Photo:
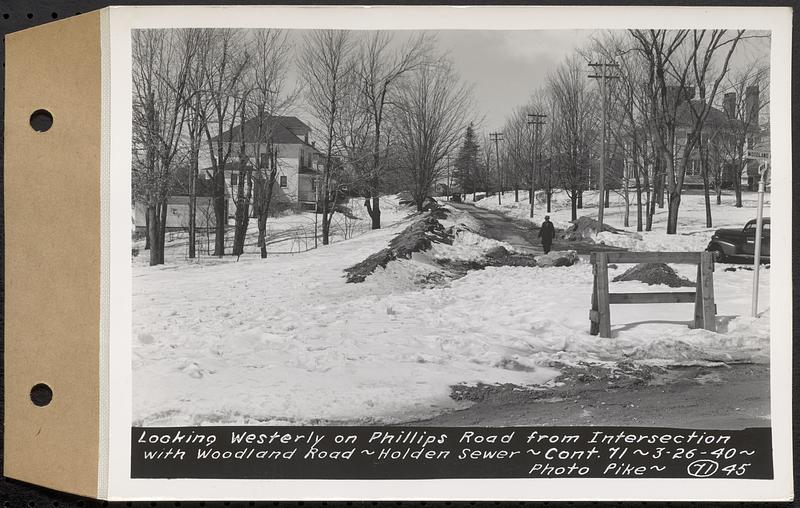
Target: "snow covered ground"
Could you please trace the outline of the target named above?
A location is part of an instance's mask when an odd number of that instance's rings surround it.
[[[636,251],[701,251],[705,249],[716,229],[726,227],[743,227],[746,222],[756,218],[757,193],[743,191],[743,208],[734,208],[733,203],[733,194],[727,190],[721,205],[716,205],[715,196],[711,196],[712,228],[705,228],[705,214],[704,199],[701,193],[683,194],[678,219],[678,235],[666,235],[667,208],[656,209],[652,231],[636,232],[636,217],[635,194],[631,192],[630,227],[623,227],[625,210],[623,197],[613,191],[610,195],[610,207],[604,211],[604,222],[613,227],[630,232],[632,235],[622,235],[605,232],[596,236],[595,241]],[[497,195],[473,203],[478,207],[499,211],[518,219],[529,220],[528,192],[520,191],[520,202],[514,202],[514,192],[506,192],[502,197],[502,204],[498,204]],[[569,198],[564,191],[556,191],[552,198],[552,212],[548,214],[557,229],[567,229],[570,225],[571,211]],[[586,191],[583,198],[584,208],[577,210],[578,217],[585,216],[597,218],[598,192]],[[536,193],[536,201],[533,222],[540,225],[546,212],[545,194],[540,191]],[[765,194],[764,217],[770,217],[770,194]]]
[[[508,383],[546,387],[553,384],[560,365],[599,362],[609,365],[625,360],[660,365],[687,365],[745,361],[767,363],[769,352],[769,269],[761,274],[761,316],[748,318],[752,271],[715,271],[719,333],[688,329],[694,312],[691,304],[613,306],[612,311],[612,338],[604,339],[587,334],[592,274],[587,262],[561,268],[491,267],[445,283],[432,283],[430,275],[440,271],[434,257],[470,258],[499,243],[480,236],[471,216],[455,215],[448,220],[466,226],[452,247],[440,245],[409,260],[394,261],[359,284],[347,284],[341,271],[382,248],[410,219],[308,252],[271,256],[266,260],[245,256],[238,263],[174,263],[156,267],[134,265],[133,368],[135,425],[374,423],[393,423],[425,418],[469,405],[449,398],[451,384]],[[668,291],[666,287],[629,282],[612,284],[613,291]],[[694,280],[694,267],[676,265],[678,273]],[[680,235],[687,243],[682,250],[690,250],[693,235]],[[569,210],[552,213],[560,223]],[[622,265],[610,271],[612,277],[629,267]]]
[[[270,217],[267,222],[267,237],[268,254],[290,254],[302,252],[315,248],[314,235],[318,237],[318,244],[321,244],[321,216],[317,216],[313,211],[293,211],[289,210],[276,217]],[[196,257],[193,261],[188,256],[189,250],[188,231],[166,232],[165,260],[167,264],[200,263],[225,263],[236,260],[231,257],[221,259],[212,256],[214,245],[214,230],[198,230]],[[339,213],[334,214],[331,226],[331,243],[347,240],[371,230],[371,221],[363,204],[363,198],[352,198],[345,205],[351,213],[346,215]],[[383,225],[391,225],[409,216],[415,210],[410,206],[400,205],[398,195],[381,197],[381,219]],[[257,245],[258,231],[256,218],[251,218],[246,240],[243,258],[254,256],[260,258],[260,250]],[[139,251],[133,260],[134,265],[148,266],[149,262],[149,254],[144,249],[145,241],[143,236],[133,242],[133,248]],[[233,227],[229,226],[226,232],[226,246],[232,245],[234,233]]]

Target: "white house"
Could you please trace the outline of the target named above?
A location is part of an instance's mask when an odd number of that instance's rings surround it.
[[[267,167],[270,147],[277,152],[277,174],[273,194],[274,208],[304,207],[314,208],[316,192],[316,181],[320,177],[319,160],[321,155],[307,139],[312,128],[294,116],[274,116],[260,122],[255,118],[247,121],[242,125],[238,125],[211,140],[216,143],[219,137],[232,145],[230,155],[225,168],[226,194],[229,217],[234,216],[238,184],[241,172],[239,155],[244,135],[245,161],[246,169],[252,170],[255,163],[262,167]],[[210,154],[207,150],[201,157],[204,176],[210,179],[213,171]],[[261,133],[265,131],[271,131],[270,135]],[[259,130],[259,123],[263,126]]]

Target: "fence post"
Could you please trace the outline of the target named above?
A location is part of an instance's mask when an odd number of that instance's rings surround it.
[[[608,269],[607,262],[607,253],[603,252],[597,252],[597,273],[595,278],[597,286],[597,300],[599,316],[599,333],[600,337],[607,338],[611,337],[610,326],[610,315]]]
[[[598,304],[597,291],[598,287],[597,280],[597,264],[596,253],[591,253],[591,259],[593,275],[593,282],[591,298],[590,319],[590,335],[598,335],[599,331],[599,319]]]
[[[694,308],[694,328],[698,329],[704,327],[703,295],[702,272],[702,262],[697,264],[696,289]]]
[[[714,266],[713,253],[709,252],[702,252],[700,266],[701,270],[703,321],[703,327],[707,330],[716,332],[716,312],[714,296],[713,274]]]

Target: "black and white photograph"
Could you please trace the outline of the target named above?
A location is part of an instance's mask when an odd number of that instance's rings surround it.
[[[744,29],[514,30],[285,30],[269,28],[173,28],[132,30],[133,420],[134,426],[241,425],[625,425],[736,428],[770,425],[770,32]]]

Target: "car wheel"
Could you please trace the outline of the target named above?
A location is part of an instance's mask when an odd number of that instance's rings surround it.
[[[715,245],[708,248],[707,250],[712,253],[713,258],[715,263],[722,263],[726,262],[726,256],[722,248],[716,245]]]

